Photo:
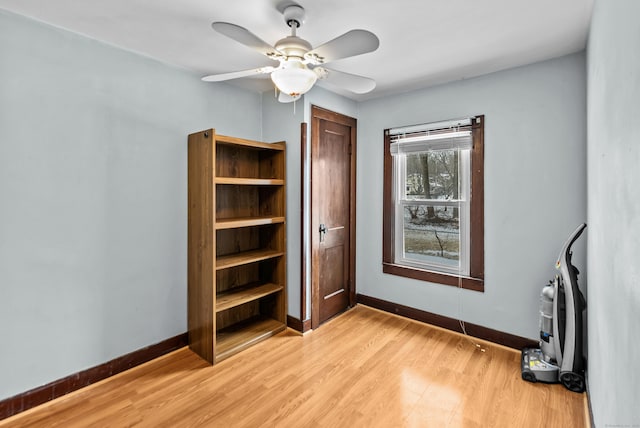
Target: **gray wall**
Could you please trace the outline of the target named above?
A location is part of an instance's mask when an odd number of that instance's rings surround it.
[[[186,331],[186,209],[187,205],[186,134],[214,126],[221,133],[260,140],[262,116],[261,95],[222,84],[206,84],[190,73],[60,30],[0,11],[0,400]]]
[[[300,142],[301,124],[304,120],[304,106],[302,101],[297,101],[295,105],[291,103],[284,104],[277,101],[272,92],[264,92],[263,97],[263,140],[269,142],[285,140],[287,144],[286,163],[287,193],[286,205],[287,211],[287,294],[288,314],[296,318],[300,318],[301,262],[300,254],[301,250],[300,229],[301,216],[300,212],[301,202],[301,147]]]
[[[586,194],[585,55],[580,53],[557,59],[401,95],[364,102],[359,105],[358,149],[357,284],[359,293],[529,338],[538,337],[538,304],[540,289],[555,273],[554,265],[563,242],[578,225],[586,220]],[[485,114],[485,293],[418,281],[382,273],[382,239],[383,129],[468,116],[475,114]],[[574,246],[576,263],[583,272],[585,239]]]
[[[636,363],[640,352],[639,332],[640,322],[640,130],[638,123],[640,112],[640,26],[638,22],[640,3],[636,0],[598,0],[595,5],[588,45],[588,177],[588,268],[589,272],[588,331],[589,346],[588,375],[589,392],[596,427],[617,426],[640,426],[640,371]]]

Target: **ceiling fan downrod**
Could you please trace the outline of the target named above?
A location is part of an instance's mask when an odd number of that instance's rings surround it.
[[[285,60],[295,59],[301,61],[304,59],[304,55],[312,49],[312,46],[305,40],[297,37],[296,31],[304,23],[305,17],[305,12],[303,8],[297,5],[293,5],[286,8],[283,12],[285,22],[291,29],[291,35],[276,42],[274,48],[285,55]]]

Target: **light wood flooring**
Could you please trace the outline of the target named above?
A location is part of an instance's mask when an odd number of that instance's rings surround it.
[[[396,316],[360,305],[304,336],[288,330],[214,366],[210,366],[186,348],[182,349],[46,404],[0,422],[0,427],[129,427],[530,427],[588,427],[584,404],[585,395],[571,392],[560,385],[533,384],[521,380],[519,352]]]

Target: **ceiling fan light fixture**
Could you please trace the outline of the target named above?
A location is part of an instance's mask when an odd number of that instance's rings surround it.
[[[351,30],[315,48],[307,41],[297,36],[297,29],[305,22],[305,12],[302,7],[288,0],[289,6],[282,9],[278,7],[291,31],[289,35],[277,41],[273,47],[243,27],[226,22],[212,22],[212,27],[215,31],[258,52],[272,60],[276,60],[280,63],[278,67],[264,67],[248,70],[209,75],[201,79],[208,82],[217,82],[257,75],[270,75],[276,90],[280,92],[279,101],[284,102],[295,101],[312,88],[318,79],[333,87],[342,88],[355,94],[362,94],[372,91],[375,87],[375,81],[365,77],[325,68],[326,63],[375,51],[379,45],[379,40],[376,35],[369,31],[360,29]]]
[[[313,86],[317,79],[317,75],[305,65],[299,61],[293,60],[289,60],[284,63],[282,67],[276,70],[271,73],[271,78],[278,90],[292,97],[297,97],[309,91]]]

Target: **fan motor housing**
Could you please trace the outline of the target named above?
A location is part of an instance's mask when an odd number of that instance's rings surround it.
[[[287,57],[294,57],[303,58],[306,53],[311,50],[312,47],[309,42],[296,36],[288,36],[278,41],[275,45],[275,49],[283,53]]]

